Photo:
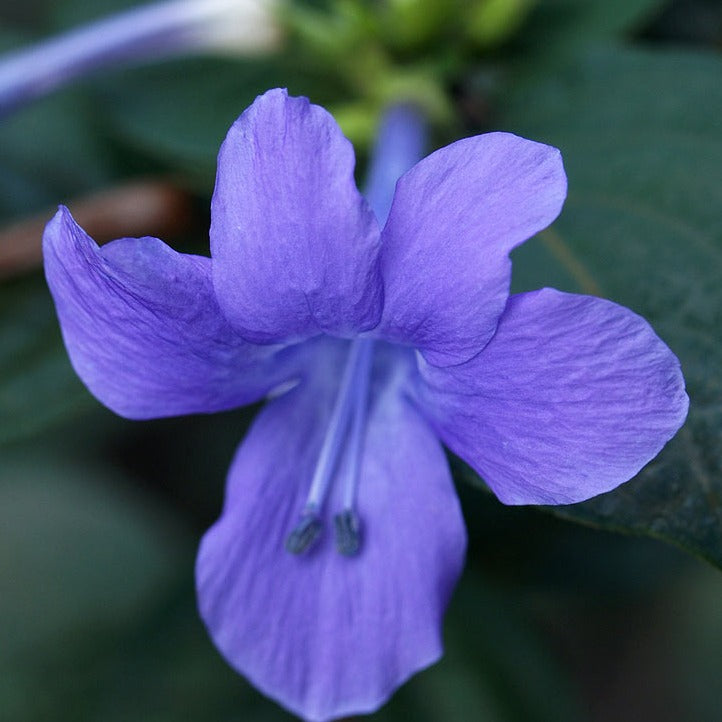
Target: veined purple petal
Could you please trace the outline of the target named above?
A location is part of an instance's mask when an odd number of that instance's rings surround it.
[[[560,155],[557,149],[505,133],[490,133],[455,142],[425,158],[399,180],[387,224],[383,231],[381,259],[385,293],[384,319],[374,333],[388,340],[418,347],[429,362],[441,366],[464,362],[481,350],[493,334],[508,297],[511,265],[508,255],[512,249],[550,224],[559,215],[566,193],[566,180]]]
[[[257,400],[292,373],[274,348],[249,345],[228,325],[215,300],[210,273],[211,259],[177,253],[156,238],[120,239],[100,248],[75,222],[68,210],[62,207],[46,227],[43,241],[46,277],[55,302],[66,347],[76,372],[99,400],[120,415],[137,419],[222,410]]]
[[[688,401],[678,360],[643,319],[627,309],[605,300],[546,289],[511,297],[493,338],[480,354],[465,364],[444,369],[423,364],[422,404],[447,446],[474,467],[502,501],[508,504],[563,504],[577,502],[610,490],[631,478],[662,449],[683,423],[687,413]]]
[[[259,415],[232,463],[223,514],[202,540],[197,563],[197,584],[200,612],[218,648],[229,663],[265,693],[307,720],[324,720],[375,710],[412,674],[437,660],[442,651],[440,632],[443,612],[463,564],[465,537],[463,522],[442,449],[425,421],[402,394],[398,381],[376,369],[357,497],[357,509],[362,528],[361,551],[356,557],[342,556],[334,547],[332,516],[339,511],[340,496],[336,487],[324,510],[324,529],[317,546],[304,555],[293,556],[284,549],[284,541],[304,504],[342,368],[337,346],[317,362],[318,374],[269,404]],[[391,375],[400,369],[392,365],[386,371]]]
[[[379,227],[371,210],[356,188],[353,174],[355,162],[353,148],[328,112],[304,98],[288,98],[286,91],[277,89],[260,96],[231,128],[219,153],[217,180],[212,203],[211,245],[214,284],[220,305],[233,326],[249,341],[264,343],[301,339],[322,333],[349,337],[378,324],[382,303],[382,286],[378,269]]]

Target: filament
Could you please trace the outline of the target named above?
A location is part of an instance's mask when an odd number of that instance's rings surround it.
[[[349,422],[353,416],[352,428],[356,426],[364,420],[357,421],[358,412],[356,410],[360,404],[365,406],[372,357],[373,341],[369,339],[356,339],[351,344],[338,393],[316,465],[305,505],[299,521],[286,539],[286,548],[293,553],[301,553],[311,548],[318,538],[321,530],[320,513],[328,493],[332,475],[343,447],[344,438],[349,428]],[[361,432],[356,430],[355,436],[360,438]],[[355,462],[358,466],[358,448]],[[363,398],[359,395],[363,391]]]

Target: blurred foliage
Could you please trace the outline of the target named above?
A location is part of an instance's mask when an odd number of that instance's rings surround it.
[[[70,194],[82,193],[111,182],[113,175],[108,152],[88,110],[88,98],[80,94],[69,92],[62,95],[46,98],[14,115],[2,119],[0,155],[0,215],[7,218],[46,208],[68,198]]]
[[[71,369],[61,340],[53,305],[43,281],[39,277],[20,281],[4,282],[0,295],[0,332],[2,339],[0,354],[0,446],[50,424],[63,422],[73,417],[84,408],[91,408],[93,401]]]
[[[331,103],[341,90],[288,58],[271,58],[261,61],[248,61],[220,58],[200,58],[179,60],[145,68],[118,73],[115,82],[98,88],[102,118],[108,133],[133,150],[183,173],[201,192],[208,193],[213,186],[218,149],[229,127],[243,109],[250,105],[256,96],[271,87],[288,87],[290,92],[298,94],[308,87],[318,88],[323,101]],[[168,108],[176,108],[180,111],[168,114]]]
[[[592,45],[614,41],[636,30],[665,4],[659,0],[609,0],[602,2],[595,0],[539,0],[528,24],[514,40],[522,47],[525,55],[535,54],[537,62],[556,60],[561,56],[569,56]],[[529,58],[521,56],[519,60],[523,63],[528,63]]]
[[[410,95],[433,112],[437,141],[499,127],[560,146],[570,179],[570,196],[559,222],[514,253],[516,291],[546,285],[610,297],[647,317],[682,360],[692,402],[689,424],[651,465],[617,491],[581,505],[549,510],[586,525],[664,539],[722,565],[720,333],[722,106],[719,6],[706,0],[482,0],[473,3],[409,0],[294,3],[285,18],[291,29],[285,51],[268,59],[187,58],[139,68],[108,71],[2,119],[0,126],[0,219],[6,224],[76,196],[141,176],[168,176],[196,191],[200,208],[208,205],[219,143],[233,119],[265,88],[278,84],[334,109],[364,154],[381,106],[391,97]],[[209,643],[195,610],[192,583],[194,546],[220,507],[225,469],[255,410],[131,424],[100,408],[75,377],[64,352],[51,301],[39,271],[2,281],[0,288],[0,574],[0,717],[15,722],[54,720],[290,719],[229,670]],[[708,568],[648,539],[611,536],[531,510],[502,508],[490,495],[459,485],[470,534],[468,569],[448,614],[446,659],[407,684],[375,718],[462,721],[633,720],[712,722],[719,716],[718,681],[722,656],[721,578]],[[4,14],[3,46],[134,4],[127,0],[29,2]],[[167,239],[206,253],[207,237]],[[458,463],[456,477],[478,485],[478,478]]]
[[[657,15],[647,28],[645,34],[646,38],[658,42],[665,42],[676,45],[685,44],[697,47],[704,45],[719,49],[722,45],[722,4],[717,0],[676,0],[665,5],[662,12]]]

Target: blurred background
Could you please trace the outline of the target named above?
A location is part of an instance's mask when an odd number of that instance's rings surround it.
[[[58,203],[66,203],[95,239],[157,234],[179,250],[205,253],[217,149],[231,122],[267,87],[284,86],[330,108],[358,149],[360,182],[380,111],[388,101],[408,96],[424,107],[432,122],[432,148],[466,135],[500,128],[561,147],[570,180],[570,196],[560,220],[514,253],[514,290],[548,286],[609,297],[645,315],[682,361],[693,405],[687,427],[641,475],[613,493],[574,508],[504,508],[462,463],[452,460],[470,536],[468,565],[447,615],[445,660],[411,680],[373,719],[503,722],[636,720],[714,722],[722,717],[722,438],[722,283],[722,4],[717,0],[361,0],[257,3],[261,10],[229,35],[230,19],[174,25],[115,46],[109,33],[93,55],[87,35],[68,45],[81,59],[60,55],[43,71],[42,54],[16,55],[38,41],[137,6],[127,0],[0,0],[0,104],[0,719],[15,722],[46,720],[290,720],[225,665],[206,635],[195,608],[193,565],[198,540],[220,511],[227,466],[256,409],[148,422],[119,419],[90,397],[69,366],[41,268],[40,235]]]

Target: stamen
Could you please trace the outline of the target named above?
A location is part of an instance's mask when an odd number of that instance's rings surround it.
[[[328,428],[314,473],[307,501],[306,507],[320,508],[326,496],[332,472],[342,447],[342,441],[357,394],[357,378],[360,365],[368,355],[367,347],[374,342],[357,338],[351,344],[338,395],[332,413]]]
[[[358,485],[361,457],[368,406],[368,396],[371,373],[373,342],[369,341],[362,350],[364,355],[359,363],[359,371],[357,375],[353,412],[347,445],[348,451],[348,462],[345,467],[346,473],[343,483],[343,509],[350,510],[354,509],[356,498],[356,490]]]
[[[360,522],[358,516],[350,509],[346,509],[334,517],[335,535],[335,541],[337,550],[342,554],[346,556],[355,556],[359,552],[361,543],[360,526]]]
[[[310,548],[320,534],[322,525],[319,514],[327,495],[331,476],[343,446],[342,442],[349,425],[349,419],[358,404],[359,380],[368,375],[373,341],[365,339],[356,339],[351,343],[348,357],[339,389],[311,483],[310,489],[301,519],[286,540],[286,549],[293,553],[301,553]],[[306,543],[306,534],[310,534],[310,540]]]
[[[305,511],[298,523],[288,536],[285,543],[286,550],[294,554],[300,554],[309,550],[317,541],[322,530],[322,524],[318,515],[313,511]]]

